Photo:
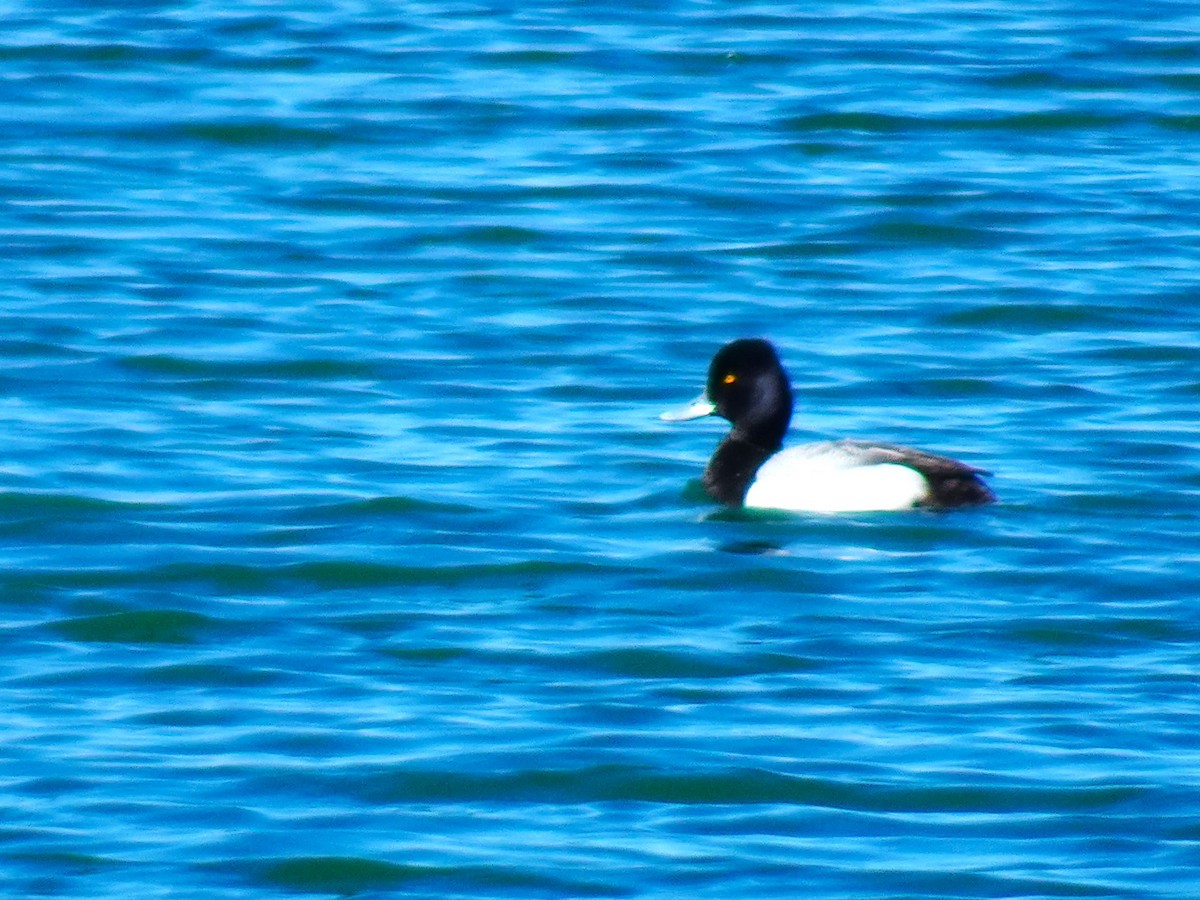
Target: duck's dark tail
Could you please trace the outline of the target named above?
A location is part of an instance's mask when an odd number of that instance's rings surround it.
[[[980,470],[975,470],[964,466],[961,471],[949,473],[924,473],[930,486],[928,499],[921,505],[936,509],[978,506],[994,502],[997,498],[995,494],[980,476],[989,474]]]

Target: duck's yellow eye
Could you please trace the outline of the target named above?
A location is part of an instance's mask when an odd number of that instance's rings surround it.
[[[738,379],[734,374],[730,373],[725,375],[723,379],[723,383],[728,385],[733,383]]]

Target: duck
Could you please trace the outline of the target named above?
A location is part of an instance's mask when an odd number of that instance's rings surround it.
[[[679,422],[715,415],[728,420],[732,427],[711,458],[701,479],[706,492],[716,501],[727,506],[818,513],[846,513],[924,508],[936,510],[981,506],[996,501],[996,496],[983,478],[991,473],[951,458],[895,444],[846,439],[818,441],[784,449],[783,444],[794,409],[790,380],[772,343],[761,338],[741,338],[722,346],[710,361],[705,392],[688,406],[661,414],[662,421]]]

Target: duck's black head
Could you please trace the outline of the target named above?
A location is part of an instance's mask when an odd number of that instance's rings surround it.
[[[757,446],[772,452],[780,447],[791,417],[793,402],[788,377],[772,345],[763,339],[739,339],[727,344],[716,353],[709,367],[706,393],[715,408],[715,413],[732,422],[734,435]]]

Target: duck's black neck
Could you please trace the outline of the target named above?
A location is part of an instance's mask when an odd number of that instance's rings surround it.
[[[765,447],[749,440],[735,428],[721,443],[710,460],[703,477],[703,484],[708,493],[719,502],[731,506],[740,506],[744,504],[746,494],[759,468],[781,445],[781,439],[774,440],[772,447]]]
[[[751,342],[753,353],[749,363],[722,360],[723,351],[715,358],[710,370],[707,394],[717,405],[717,414],[731,422],[732,430],[717,448],[706,469],[703,482],[708,493],[721,503],[741,507],[760,466],[782,446],[792,413],[792,396],[787,377],[771,347],[762,342]],[[731,347],[741,347],[736,341]]]

